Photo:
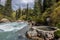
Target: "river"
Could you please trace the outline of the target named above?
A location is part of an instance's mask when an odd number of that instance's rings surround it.
[[[29,40],[25,37],[23,37],[28,29],[29,29],[28,24],[29,23],[23,22],[14,22],[10,23],[1,23],[0,26],[0,40]]]

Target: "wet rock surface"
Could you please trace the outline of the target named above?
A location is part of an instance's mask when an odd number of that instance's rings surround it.
[[[30,38],[34,40],[53,40],[54,38],[54,34],[55,30],[52,30],[48,31],[50,30],[45,31],[47,30],[42,30],[35,27],[32,27],[33,30],[30,29],[27,33],[28,37],[29,38]],[[41,26],[41,28],[42,28],[42,27]]]
[[[2,23],[6,23],[11,22],[6,18],[2,18],[0,21]]]
[[[37,33],[34,29],[33,31],[28,31],[27,34],[29,38],[33,37],[37,37]]]

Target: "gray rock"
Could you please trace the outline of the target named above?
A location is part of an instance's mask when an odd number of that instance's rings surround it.
[[[29,37],[36,37],[37,35],[37,34],[36,30],[32,30],[34,31],[28,31],[27,33]]]
[[[6,18],[4,18],[0,20],[0,22],[4,23],[11,22]]]

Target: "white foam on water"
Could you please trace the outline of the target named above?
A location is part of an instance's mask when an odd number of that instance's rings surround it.
[[[14,31],[14,30],[19,30],[25,27],[26,24],[24,24],[24,22],[18,23],[17,22],[13,22],[13,23],[7,23],[8,24],[0,25],[0,30],[3,30],[5,33],[6,31]],[[21,26],[19,27],[19,26]],[[17,26],[16,25],[17,25]],[[15,27],[16,26],[16,27]]]

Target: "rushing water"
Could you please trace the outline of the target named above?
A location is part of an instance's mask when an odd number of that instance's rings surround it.
[[[28,39],[22,36],[19,35],[26,33],[25,32],[28,27],[27,28],[28,24],[29,23],[23,22],[14,22],[10,23],[1,23],[0,26],[0,40],[28,40]]]

